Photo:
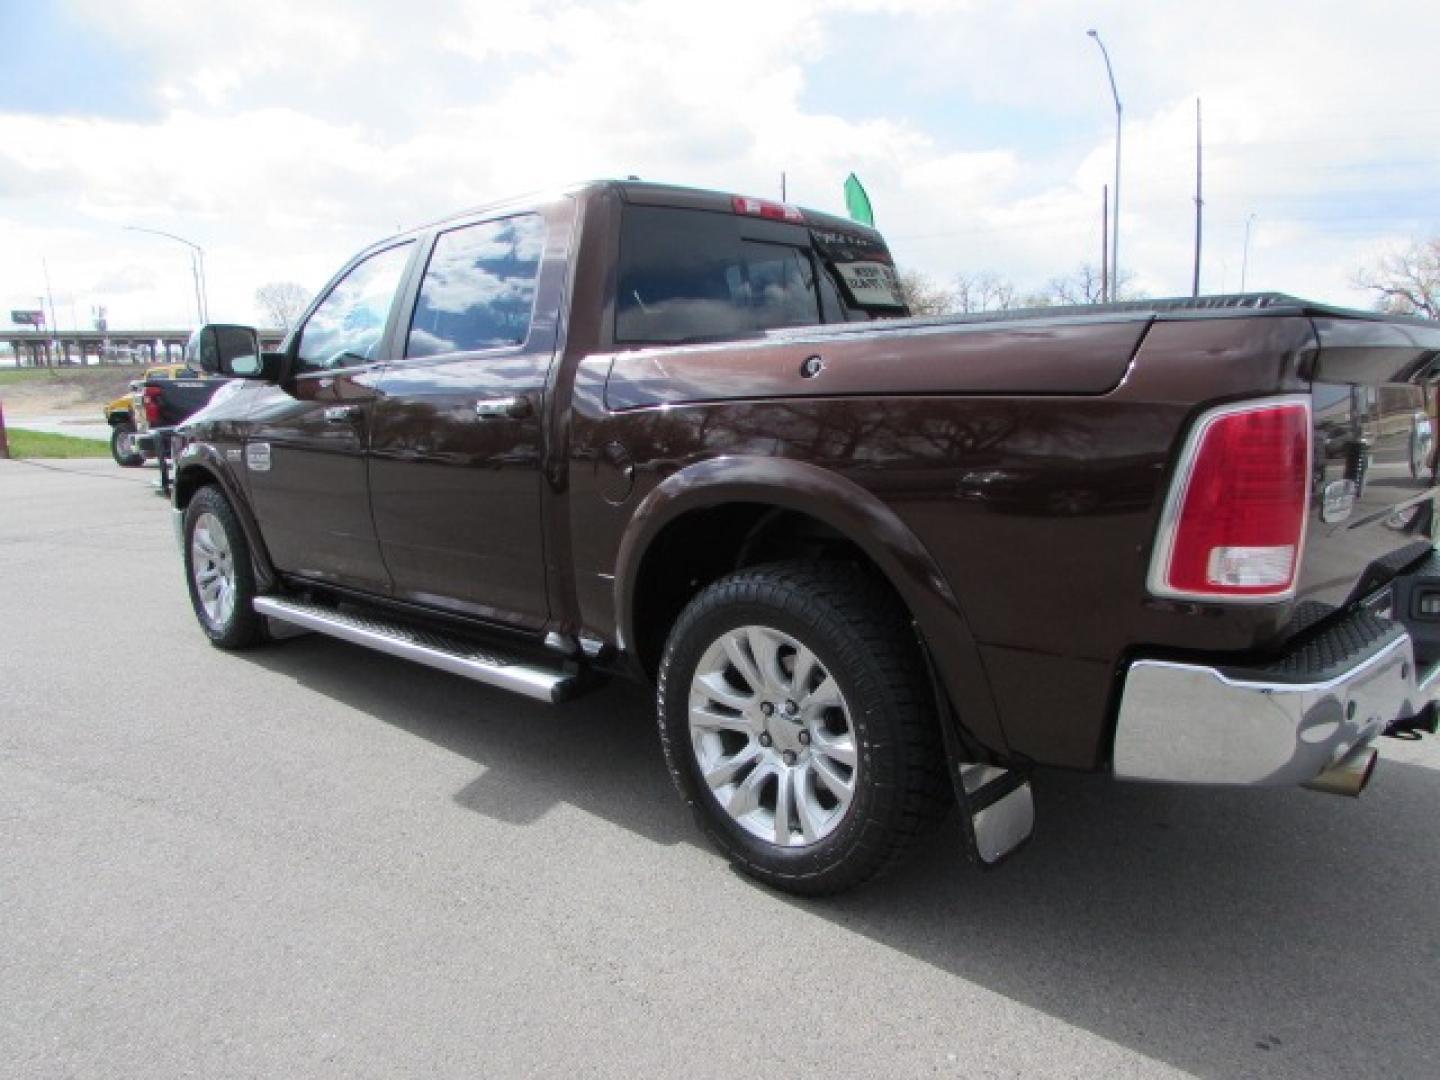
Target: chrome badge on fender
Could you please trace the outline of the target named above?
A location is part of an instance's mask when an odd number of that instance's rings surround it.
[[[258,472],[269,471],[271,462],[271,449],[269,443],[252,443],[245,447],[246,464],[249,470]]]

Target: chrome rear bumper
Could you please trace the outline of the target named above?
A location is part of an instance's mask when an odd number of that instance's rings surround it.
[[[1411,637],[1400,631],[1341,671],[1327,670],[1316,680],[1274,677],[1275,666],[1250,670],[1153,660],[1134,661],[1126,672],[1116,729],[1113,760],[1115,774],[1122,778],[1183,783],[1227,785],[1295,785],[1308,783],[1385,732],[1395,722],[1416,715],[1440,695],[1440,668],[1417,674]]]

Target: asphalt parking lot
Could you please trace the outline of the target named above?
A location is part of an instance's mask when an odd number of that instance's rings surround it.
[[[1193,791],[1049,774],[1037,782],[1037,839],[1007,867],[987,875],[966,864],[951,822],[906,869],[858,893],[825,902],[797,902],[739,878],[703,842],[668,784],[643,691],[615,686],[556,710],[326,639],[308,636],[242,655],[213,651],[192,622],[164,503],[147,489],[153,474],[100,462],[0,463],[0,1059],[13,1077],[391,1077],[1080,1076],[1437,1077],[1440,1057],[1432,1013],[1440,992],[1440,749],[1388,740],[1374,785],[1358,802],[1296,790]]]

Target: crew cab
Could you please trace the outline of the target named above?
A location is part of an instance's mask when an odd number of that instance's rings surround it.
[[[1008,857],[1033,831],[1032,779],[1043,766],[1190,785],[1298,785],[1356,795],[1368,780],[1380,734],[1432,730],[1440,643],[1440,566],[1433,549],[1435,470],[1432,406],[1440,327],[1262,294],[947,318],[910,319],[882,236],[857,223],[760,199],[634,182],[603,182],[467,212],[381,241],[352,259],[319,294],[279,353],[263,353],[247,327],[205,327],[198,340],[201,367],[237,380],[179,430],[174,500],[190,594],[202,630],[222,649],[256,646],[281,625],[315,631],[555,703],[615,674],[654,683],[661,740],[673,780],[707,835],[741,868],[776,887],[810,895],[848,889],[892,865],[957,802],[966,847],[985,865]]]

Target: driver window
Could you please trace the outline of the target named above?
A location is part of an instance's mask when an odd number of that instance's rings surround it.
[[[336,284],[308,320],[301,334],[297,350],[298,368],[302,373],[355,366],[375,359],[395,295],[411,251],[412,244],[407,242],[374,254],[357,265]]]

